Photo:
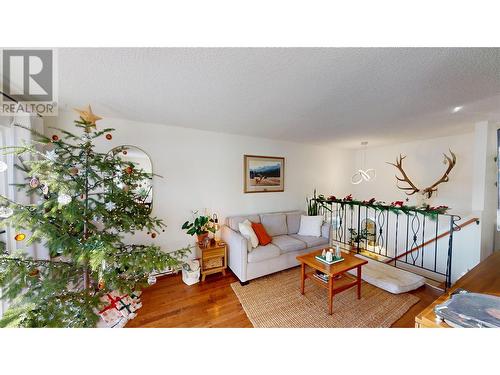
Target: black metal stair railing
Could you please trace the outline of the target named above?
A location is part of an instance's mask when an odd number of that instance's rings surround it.
[[[331,239],[336,242],[349,246],[352,251],[370,256],[375,259],[390,265],[413,272],[440,283],[444,282],[447,289],[451,286],[453,243],[453,233],[461,229],[456,223],[462,218],[456,215],[434,212],[430,213],[423,210],[407,208],[399,209],[393,206],[373,205],[358,202],[340,201],[329,201],[321,199],[317,199],[320,214],[325,216],[325,220],[332,224]],[[447,242],[442,232],[449,232]]]

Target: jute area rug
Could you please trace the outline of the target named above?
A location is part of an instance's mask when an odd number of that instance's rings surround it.
[[[356,297],[356,287],[352,288],[334,296],[333,301],[333,315],[327,315],[327,289],[322,288],[310,280],[306,280],[305,296],[300,294],[300,268],[294,268],[251,281],[248,285],[242,286],[237,282],[231,285],[253,326],[259,328],[274,328],[278,327],[287,328],[314,328],[389,327],[405,313],[413,305],[419,301],[418,297],[407,293],[394,295],[365,282],[362,283],[362,297],[359,301]]]

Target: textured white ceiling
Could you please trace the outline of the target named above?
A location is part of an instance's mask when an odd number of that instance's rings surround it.
[[[466,49],[444,48],[435,49],[339,48],[253,48],[179,49],[169,48],[59,49],[59,99],[63,110],[91,103],[98,115],[193,128],[293,141],[323,144],[332,142],[347,147],[357,147],[362,140],[367,140],[373,145],[439,136],[469,130],[475,120],[500,120],[500,49]],[[465,107],[460,113],[451,113],[452,108],[460,105]]]

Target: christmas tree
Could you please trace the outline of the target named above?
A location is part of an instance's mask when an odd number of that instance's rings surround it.
[[[32,259],[25,250],[16,250],[13,254],[0,249],[0,286],[3,298],[11,303],[0,322],[0,326],[43,327],[94,327],[99,319],[98,311],[103,306],[102,297],[109,291],[132,292],[146,285],[150,272],[179,267],[187,248],[166,254],[156,245],[135,245],[124,242],[123,235],[147,230],[153,239],[162,232],[165,225],[162,220],[151,216],[151,210],[141,191],[141,182],[153,176],[120,158],[120,148],[108,153],[99,153],[94,148],[94,141],[102,136],[111,141],[113,129],[97,130],[96,123],[100,118],[93,114],[89,106],[88,110],[78,110],[81,118],[75,122],[75,133],[54,128],[54,134],[50,137],[32,131],[34,141],[29,144],[4,148],[3,152],[17,155],[17,165],[26,175],[26,181],[17,185],[18,189],[37,199],[35,204],[21,205],[0,194],[0,228],[8,226],[16,229],[15,240],[27,246],[36,242],[41,243],[48,249],[50,259]]]

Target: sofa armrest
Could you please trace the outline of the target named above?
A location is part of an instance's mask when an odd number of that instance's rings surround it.
[[[237,232],[226,226],[222,226],[222,238],[228,247],[228,260],[229,268],[235,273],[239,280],[243,282],[247,281],[247,272],[248,250],[248,243],[247,239]]]
[[[321,236],[324,238],[329,239],[330,237],[331,224],[329,223],[324,223],[321,228]]]

